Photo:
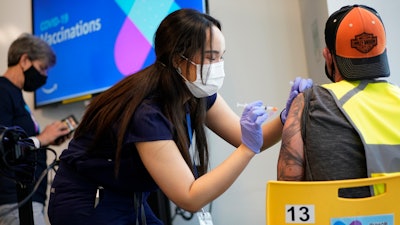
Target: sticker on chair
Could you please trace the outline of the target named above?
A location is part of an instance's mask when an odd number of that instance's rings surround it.
[[[385,214],[383,215],[378,215],[360,216],[350,217],[336,218],[332,218],[330,224],[333,225],[394,225],[394,215],[392,214]]]

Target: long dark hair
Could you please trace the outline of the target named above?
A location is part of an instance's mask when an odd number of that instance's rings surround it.
[[[201,65],[204,60],[204,52],[207,41],[207,31],[212,39],[212,25],[221,29],[220,22],[210,16],[191,9],[181,9],[170,14],[162,21],[155,34],[155,44],[156,62],[150,66],[125,78],[109,89],[92,100],[75,134],[76,138],[91,132],[94,136],[93,146],[88,151],[96,151],[100,146],[101,140],[108,139],[116,142],[115,165],[115,173],[118,174],[122,146],[127,128],[134,112],[143,99],[154,93],[158,93],[157,98],[164,114],[171,122],[175,126],[173,131],[174,139],[183,157],[193,171],[194,167],[188,150],[189,142],[185,120],[186,111],[185,104],[189,107],[193,128],[196,135],[196,155],[199,164],[198,171],[201,175],[207,171],[208,163],[208,150],[205,129],[206,99],[199,99],[192,96],[174,67],[174,61],[181,55],[191,58],[197,54],[201,53]],[[112,129],[117,125],[119,129]],[[111,132],[116,130],[116,133]]]

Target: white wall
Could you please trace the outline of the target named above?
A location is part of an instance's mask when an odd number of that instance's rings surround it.
[[[325,22],[328,17],[327,2],[325,1],[305,0],[301,0],[300,8],[302,21],[302,28],[304,36],[304,40],[306,57],[307,61],[308,73],[309,77],[313,79],[314,83],[320,84],[329,82],[329,79],[324,76],[324,59],[322,55],[322,51],[325,46],[324,33]]]

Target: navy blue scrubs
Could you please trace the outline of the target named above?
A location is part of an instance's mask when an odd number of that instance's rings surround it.
[[[135,199],[141,192],[140,207],[143,207],[147,224],[161,225],[162,223],[154,214],[147,203],[146,199],[151,191],[156,191],[158,187],[142,163],[134,143],[161,140],[173,140],[173,126],[162,113],[160,107],[150,99],[146,99],[137,109],[125,136],[122,152],[118,179],[114,175],[114,158],[116,146],[116,140],[103,140],[102,147],[95,152],[87,152],[93,138],[90,134],[71,140],[68,149],[64,150],[60,158],[60,164],[51,188],[48,212],[49,218],[52,225],[58,225],[117,224],[123,225],[136,224],[137,219],[141,225],[142,210],[135,207]],[[102,190],[99,203],[95,207],[96,192],[100,186]],[[208,98],[208,109],[214,103],[216,98],[216,94]]]

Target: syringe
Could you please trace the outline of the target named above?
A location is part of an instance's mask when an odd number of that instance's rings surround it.
[[[273,106],[263,106],[265,110],[269,115],[270,116],[277,112],[278,110],[278,108]],[[237,107],[244,107],[242,108],[246,107],[247,103],[237,103]]]

